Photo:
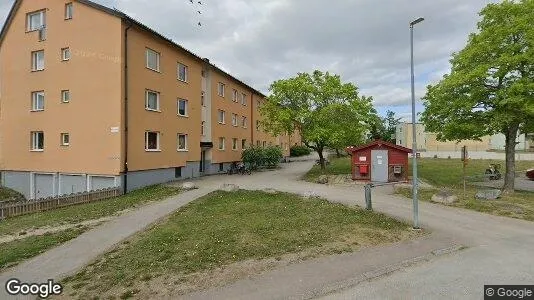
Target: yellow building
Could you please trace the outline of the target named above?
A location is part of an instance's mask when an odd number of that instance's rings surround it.
[[[256,122],[261,119],[257,108],[265,99],[264,95],[216,66],[117,10],[110,9],[87,0],[68,1],[54,0],[16,0],[0,34],[0,100],[2,104],[0,115],[0,167],[3,185],[15,189],[31,199],[120,186],[126,191],[152,184],[224,172],[235,162],[241,160],[241,151],[250,144],[282,145],[285,155],[289,155],[289,136],[274,137],[256,128]]]
[[[417,145],[417,151],[461,151],[462,146],[467,146],[470,151],[488,151],[490,148],[490,138],[489,136],[481,138],[481,141],[473,140],[464,140],[459,142],[451,141],[442,142],[437,140],[437,133],[429,133],[425,131],[425,126],[421,123],[416,123]],[[396,132],[396,144],[409,148],[412,148],[413,127],[411,123],[401,123],[397,125]]]

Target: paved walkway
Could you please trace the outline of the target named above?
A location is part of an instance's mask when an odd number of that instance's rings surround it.
[[[201,188],[201,189],[185,192],[165,200],[146,205],[134,211],[125,214],[96,228],[88,231],[76,238],[38,256],[0,274],[0,299],[6,299],[10,296],[6,294],[4,285],[9,279],[16,278],[24,282],[34,282],[43,283],[50,279],[58,280],[74,274],[86,265],[90,263],[100,255],[107,252],[120,242],[173,212],[182,206],[213,191],[213,189]]]
[[[430,229],[436,234],[449,238],[452,243],[468,246],[468,249],[434,259],[429,262],[408,267],[403,270],[375,280],[358,284],[336,294],[328,295],[329,299],[483,299],[483,284],[532,284],[534,280],[534,222],[530,222],[480,213],[468,210],[421,202],[419,207],[421,226]],[[361,269],[349,263],[340,265],[341,270],[318,267],[313,263],[305,263],[302,267],[292,268],[291,266],[237,282],[225,287],[189,296],[196,299],[200,295],[222,299],[231,299],[238,295],[244,296],[249,295],[256,299],[298,299],[321,295],[320,291],[328,291],[333,282],[340,282],[339,287],[346,287],[345,282],[355,281],[361,273]],[[312,192],[331,201],[351,205],[364,205],[363,187],[336,187],[313,184],[298,180],[311,166],[314,162],[296,162],[286,165],[282,171],[267,172],[252,176],[224,176],[205,178],[202,183],[209,186],[223,182],[236,184],[245,189],[261,189],[272,187],[278,190],[300,194]],[[373,209],[410,222],[412,217],[412,205],[409,199],[388,194],[388,189],[384,188],[373,191]],[[313,279],[313,289],[307,291],[302,282]],[[385,263],[389,262],[389,256],[382,256]],[[283,280],[273,280],[278,276],[283,276]],[[346,275],[339,276],[340,272]],[[345,280],[340,278],[346,276]]]

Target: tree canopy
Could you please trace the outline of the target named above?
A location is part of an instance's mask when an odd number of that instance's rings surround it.
[[[262,106],[261,112],[264,117],[263,125],[266,130],[274,134],[287,133],[298,130],[302,137],[303,142],[318,153],[320,158],[322,167],[324,168],[324,161],[323,152],[324,148],[341,149],[347,146],[362,143],[369,128],[368,124],[373,114],[373,110],[370,97],[359,96],[357,87],[351,83],[343,83],[339,75],[332,75],[327,72],[315,71],[311,74],[299,73],[296,77],[275,81],[270,88],[271,94],[266,104]]]
[[[517,2],[509,1],[487,5],[480,13],[482,19],[478,24],[478,31],[470,35],[467,45],[462,51],[452,54],[451,65],[451,73],[447,75],[436,85],[429,86],[424,100],[425,110],[421,118],[428,130],[437,134],[439,140],[453,140],[478,139],[484,136],[502,132],[506,138],[506,172],[504,190],[513,191],[515,163],[514,158],[517,133],[534,130],[534,48],[534,0],[522,0]]]

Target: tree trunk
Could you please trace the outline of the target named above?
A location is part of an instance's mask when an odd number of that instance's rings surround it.
[[[506,138],[505,147],[505,162],[506,168],[505,173],[504,180],[503,193],[513,193],[515,186],[515,155],[516,139],[518,131],[518,125],[512,125],[506,129],[505,134],[505,140]]]
[[[341,156],[341,154],[339,150],[340,149],[335,149],[337,157],[338,158],[342,157]]]
[[[320,166],[321,166],[321,170],[325,170],[326,165],[325,164],[325,160],[323,154],[323,150],[322,148],[318,148],[317,152],[319,156]]]

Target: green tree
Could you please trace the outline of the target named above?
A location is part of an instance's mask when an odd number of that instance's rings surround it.
[[[396,130],[396,126],[400,123],[400,118],[396,118],[393,111],[387,110],[385,118],[380,118],[377,114],[372,118],[370,130],[368,134],[368,140],[378,140],[378,139],[392,143],[396,142],[395,138]]]
[[[524,132],[532,129],[534,120],[534,0],[523,0],[521,1],[507,1],[497,4],[489,4],[480,13],[482,19],[478,24],[478,32],[470,35],[467,46],[458,53],[453,54],[451,61],[451,74],[446,76],[437,84],[429,87],[424,99],[425,111],[422,115],[427,131],[436,132],[439,140],[452,140],[479,139],[483,136],[502,132],[506,138],[506,167],[505,182],[503,188],[504,192],[513,192],[514,188],[516,138],[519,132]]]
[[[295,77],[276,81],[270,87],[271,95],[261,109],[264,119],[262,123],[265,129],[274,134],[288,133],[299,130],[304,144],[318,153],[321,164],[321,168],[325,168],[324,150],[327,148],[340,149],[353,143],[361,142],[368,127],[369,121],[372,115],[371,97],[360,97],[356,86],[351,83],[343,83],[339,75],[334,75],[315,70],[312,74],[300,73]]]

